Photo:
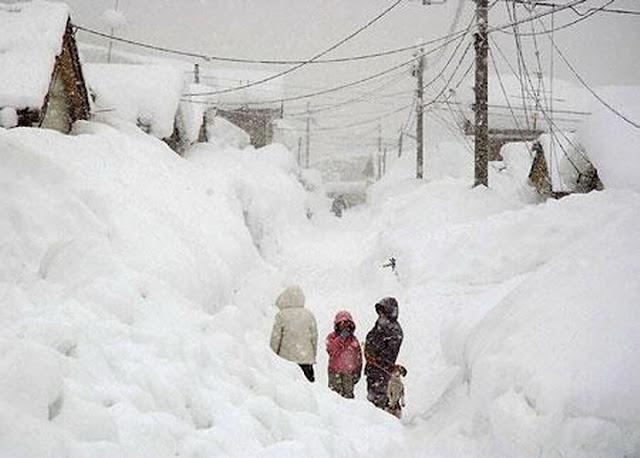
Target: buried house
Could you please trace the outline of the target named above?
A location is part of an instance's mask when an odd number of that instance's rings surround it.
[[[551,81],[539,73],[536,80],[529,80],[523,85],[519,77],[508,73],[489,77],[488,112],[489,161],[498,161],[502,159],[500,151],[505,144],[517,142],[532,142],[551,130],[564,132],[568,134],[574,133],[590,114],[586,109],[588,105],[584,91],[568,81],[556,78]],[[474,119],[475,115],[475,93],[472,86],[463,86],[459,94],[453,92],[450,99],[447,103],[458,108],[457,122],[462,128],[464,134],[472,137],[475,133]]]
[[[598,173],[587,152],[577,141],[576,133],[590,117],[589,100],[584,91],[570,82],[556,78],[551,82],[539,73],[537,80],[522,84],[520,78],[513,75],[499,75],[490,79],[489,86],[488,115],[489,161],[506,161],[509,167],[516,167],[538,194],[544,197],[558,198],[574,193],[582,193],[603,189]],[[460,123],[466,136],[474,135],[474,88],[466,87],[461,92],[461,100],[455,100],[456,94],[450,104],[459,105]]]
[[[90,106],[73,30],[69,17],[69,10],[65,4],[42,1],[35,1],[27,3],[0,4],[0,92],[0,127],[10,128],[20,126],[27,126],[54,129],[68,134],[74,121],[90,118]]]
[[[249,72],[231,69],[203,68],[196,66],[194,82],[188,85],[187,94],[183,99],[182,111],[187,124],[198,126],[198,141],[209,141],[210,128],[199,127],[219,123],[220,117],[248,134],[250,144],[257,148],[263,147],[273,141],[276,121],[282,117],[282,109],[280,101],[283,96],[282,78],[273,78],[274,74],[267,72]],[[193,132],[187,136],[191,141],[195,140]]]
[[[175,65],[152,64],[126,64],[122,63],[112,64],[88,63],[85,67],[87,83],[95,105],[95,115],[99,119],[117,118],[135,124],[146,133],[166,142],[175,150],[171,138],[175,128],[176,117],[183,88],[183,70]]]
[[[528,176],[529,182],[542,197],[560,198],[573,193],[586,193],[596,190],[605,189],[598,175],[598,172],[582,148],[575,146],[568,138],[564,142],[560,139],[545,135],[538,140],[534,141],[531,148],[532,160]]]

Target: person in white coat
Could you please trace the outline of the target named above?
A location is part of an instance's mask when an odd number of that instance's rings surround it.
[[[316,321],[312,313],[304,307],[305,303],[305,296],[300,286],[290,286],[285,289],[276,300],[276,306],[280,309],[275,318],[270,341],[271,348],[280,357],[298,364],[309,381],[313,383],[315,379],[313,366],[316,362],[317,346],[318,335]]]

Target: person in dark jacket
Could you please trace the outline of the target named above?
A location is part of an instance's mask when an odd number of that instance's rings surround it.
[[[393,366],[394,366],[403,340],[403,331],[398,321],[398,304],[396,299],[392,297],[386,297],[378,302],[375,306],[378,318],[373,328],[366,336],[364,355],[366,360],[365,373],[367,380],[368,400],[379,408],[384,409],[388,406],[388,386]]]

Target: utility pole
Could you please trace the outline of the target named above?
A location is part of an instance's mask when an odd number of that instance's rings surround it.
[[[417,89],[416,94],[417,98],[416,109],[416,138],[417,142],[416,161],[416,179],[423,179],[423,170],[424,166],[423,161],[424,148],[423,139],[423,134],[424,90],[424,70],[425,64],[424,49],[421,48],[418,56],[418,63],[416,71],[417,83]]]
[[[476,54],[475,71],[475,148],[474,155],[475,163],[474,186],[483,185],[488,187],[488,69],[488,0],[476,0],[476,20],[477,30],[474,36],[474,41]]]
[[[387,158],[387,147],[385,146],[383,150],[382,169],[382,173],[383,175],[386,174]]]
[[[195,63],[194,66],[194,82],[195,84],[199,84],[200,82],[200,67],[198,63]]]
[[[378,135],[377,142],[377,165],[378,171],[377,175],[378,181],[382,176],[382,128],[380,122],[377,126]]]
[[[399,159],[402,155],[403,143],[403,136],[404,134],[402,126],[401,126],[399,135],[398,146],[398,157]]]
[[[311,119],[311,113],[310,102],[307,102],[307,108],[306,131],[306,148],[305,167],[309,169],[310,159],[310,141]]]
[[[111,38],[109,41],[108,54],[107,59],[107,63],[111,63],[112,50],[113,44],[113,38],[115,31],[115,29],[112,23],[112,26],[110,30],[110,34]],[[117,13],[119,5],[119,0],[115,0],[115,7],[114,9]]]
[[[297,161],[298,165],[298,166],[302,166],[302,155],[301,157],[302,151],[302,138],[300,135],[298,138]]]

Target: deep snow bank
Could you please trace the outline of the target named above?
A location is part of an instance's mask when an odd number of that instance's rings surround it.
[[[366,457],[403,449],[401,426],[363,401],[347,404],[320,386],[307,384],[296,366],[277,360],[268,347],[273,299],[285,280],[263,260],[261,252],[275,260],[288,226],[278,229],[284,223],[307,225],[304,188],[297,181],[289,153],[278,150],[223,153],[209,150],[210,156],[184,160],[169,150],[167,146],[130,125],[79,123],[74,137],[36,129],[0,130],[0,258],[0,456],[141,456],[334,456],[341,453]]]
[[[580,130],[578,138],[590,158],[598,170],[599,175],[607,188],[640,190],[640,134],[640,130],[629,123],[598,102],[594,102],[593,113],[585,122]],[[636,124],[640,123],[640,87],[610,87],[597,90],[600,96],[623,116]]]
[[[502,456],[523,456],[565,454],[572,456],[632,456],[640,451],[640,386],[634,381],[640,370],[640,350],[637,344],[637,331],[640,325],[638,302],[640,295],[640,243],[637,237],[640,226],[640,206],[636,205],[627,214],[601,226],[540,269],[505,298],[474,330],[467,344],[467,360],[472,401],[476,412],[476,429],[490,435],[496,446],[495,450]]]
[[[432,163],[441,165],[430,173],[437,179],[420,182],[407,178],[407,164],[397,164],[405,173],[393,170],[370,190],[375,238],[368,263],[373,264],[393,255],[397,261],[401,318],[405,328],[405,342],[401,357],[411,373],[407,381],[410,413],[417,423],[414,433],[429,436],[428,456],[618,456],[637,454],[640,447],[640,393],[635,382],[640,356],[634,331],[640,324],[636,306],[640,300],[639,266],[640,196],[629,189],[572,196],[531,206],[517,184],[521,182],[518,170],[493,171],[492,189],[470,188],[473,177],[448,173],[446,162],[433,158]]]

